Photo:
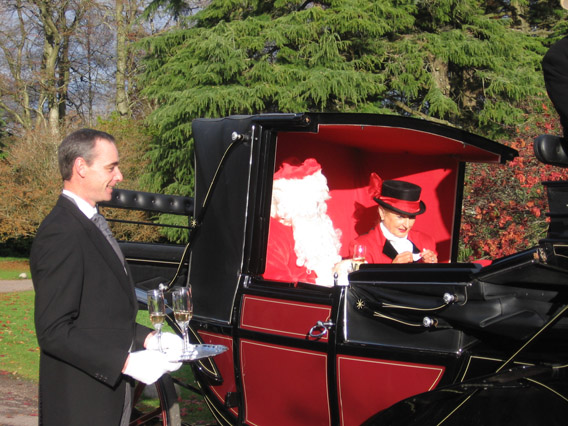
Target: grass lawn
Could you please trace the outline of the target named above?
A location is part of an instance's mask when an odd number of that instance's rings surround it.
[[[0,373],[16,375],[23,378],[37,382],[39,373],[39,349],[36,337],[34,323],[34,291],[26,292],[0,293]],[[202,397],[180,387],[180,409],[182,416],[182,421],[194,425],[214,424],[215,422]],[[185,383],[196,386],[191,367],[184,366],[172,375]],[[8,264],[11,269],[16,262],[5,258],[0,258],[0,279],[15,279],[2,267]],[[138,322],[149,326],[149,320],[147,311],[140,311],[138,315]],[[18,274],[25,270],[19,270],[15,277],[17,279]],[[27,260],[23,264],[27,266]]]
[[[27,278],[31,277],[29,266],[28,259],[22,258],[0,257],[0,279],[5,280],[12,280],[19,279],[19,275],[23,273],[27,274]]]
[[[7,293],[0,293],[0,327],[0,369],[27,379],[37,381],[39,369],[39,350],[34,327],[33,310],[34,291]]]

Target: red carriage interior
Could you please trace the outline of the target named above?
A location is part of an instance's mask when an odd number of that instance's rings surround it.
[[[436,240],[439,262],[450,262],[453,243],[460,235],[453,235],[457,207],[459,163],[464,161],[499,162],[499,156],[456,140],[426,132],[403,128],[378,126],[342,125],[320,125],[318,133],[280,132],[277,136],[276,171],[285,159],[292,157],[302,161],[313,156],[322,166],[322,172],[327,178],[331,198],[328,202],[328,213],[334,224],[342,233],[340,254],[346,258],[349,242],[358,236],[367,232],[377,223],[377,205],[368,193],[369,175],[374,171],[383,179],[401,179],[420,185],[422,189],[422,199],[427,207],[426,213],[418,217],[414,228],[430,235]]]

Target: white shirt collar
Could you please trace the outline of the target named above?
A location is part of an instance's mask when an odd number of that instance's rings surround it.
[[[414,261],[419,260],[421,256],[417,253],[413,253],[413,246],[412,241],[408,240],[407,236],[403,237],[398,237],[391,233],[381,221],[380,228],[382,232],[385,237],[392,245],[399,254],[408,251],[412,253]]]
[[[68,190],[65,189],[61,192],[74,200],[78,208],[86,215],[89,220],[97,213],[97,208],[92,206],[86,201],[77,195]]]

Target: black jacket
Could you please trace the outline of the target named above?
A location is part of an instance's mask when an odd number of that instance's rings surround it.
[[[121,417],[124,400],[126,381],[121,373],[131,345],[141,346],[144,339],[151,330],[135,323],[137,304],[133,285],[113,249],[98,228],[68,198],[60,197],[52,211],[44,220],[39,228],[31,250],[30,264],[35,291],[35,321],[37,337],[41,351],[39,380],[40,424],[51,425],[117,425]]]

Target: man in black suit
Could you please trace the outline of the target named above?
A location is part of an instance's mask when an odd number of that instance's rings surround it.
[[[568,147],[568,37],[564,37],[552,45],[544,57],[542,63],[543,71],[547,92],[559,115],[562,126],[564,130],[564,138],[563,145],[566,151]],[[561,0],[561,4],[564,9],[568,9],[568,0]]]
[[[119,169],[119,158],[114,138],[106,133],[89,129],[83,129],[72,133],[64,139],[59,148],[58,157],[63,183],[63,192],[53,209],[40,225],[32,247],[30,262],[35,292],[35,322],[38,341],[41,349],[39,387],[40,425],[127,425],[130,417],[130,387],[131,377],[150,384],[167,372],[179,368],[181,364],[168,362],[168,354],[143,348],[157,348],[153,331],[136,323],[137,305],[134,288],[120,250],[113,249],[114,238],[104,235],[91,219],[97,212],[96,203],[105,200],[110,200],[113,188],[123,177]],[[170,333],[171,346],[182,340]]]

